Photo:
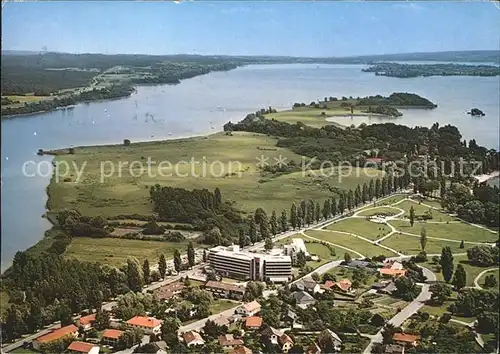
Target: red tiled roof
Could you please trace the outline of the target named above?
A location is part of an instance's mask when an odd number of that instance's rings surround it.
[[[85,325],[90,324],[96,320],[96,314],[92,314],[90,315],[84,316],[79,319],[79,321],[80,325],[84,326]]]
[[[240,346],[242,347],[239,347],[230,352],[230,354],[252,354],[252,351],[248,348],[244,346]]]
[[[79,341],[73,341],[68,348],[68,350],[76,351],[78,352],[85,353],[89,353],[92,348],[97,346],[90,343],[87,343]]]
[[[286,334],[283,334],[279,339],[280,344],[283,345],[284,345],[284,344],[289,342],[293,344],[293,342],[291,338]]]
[[[334,283],[336,282],[329,280],[328,280],[321,286],[325,289],[329,289],[336,284]]]
[[[416,335],[407,334],[401,333],[395,333],[393,336],[393,340],[401,342],[409,343],[413,343],[420,339],[420,336]]]
[[[235,339],[233,335],[231,334],[225,334],[227,335],[223,335],[219,336],[218,340],[220,345],[223,346],[230,346],[243,345],[244,343],[244,341],[240,339]]]
[[[381,270],[380,268],[380,273],[385,275],[396,276],[403,276],[406,274],[406,270],[404,269],[400,270],[396,269],[382,268]]]
[[[144,327],[153,328],[158,326],[161,325],[162,321],[157,319],[153,317],[136,316],[126,322],[127,324],[136,326],[140,326]]]
[[[103,333],[103,338],[119,339],[124,332],[124,331],[112,329],[106,329]]]
[[[350,280],[348,279],[343,279],[336,283],[336,286],[345,291],[349,290],[351,288],[352,284]]]
[[[39,343],[45,343],[53,341],[63,337],[67,335],[72,334],[78,331],[78,328],[74,325],[69,325],[56,330],[55,330],[48,334],[40,337],[36,339]]]
[[[263,321],[264,320],[260,317],[256,316],[251,316],[246,319],[245,326],[248,327],[254,328],[258,328],[262,325]]]
[[[196,340],[200,340],[203,341],[203,340],[200,335],[200,334],[194,331],[189,331],[182,334],[184,341],[188,344]]]
[[[232,284],[223,283],[223,282],[212,281],[208,281],[205,285],[206,288],[211,288],[224,290],[242,293],[244,294],[245,292],[245,288]]]
[[[185,287],[185,285],[179,282],[175,282],[162,287],[161,287],[154,292],[155,297],[160,300],[165,300],[171,297],[177,292],[183,290]]]

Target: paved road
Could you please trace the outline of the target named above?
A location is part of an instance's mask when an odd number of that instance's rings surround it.
[[[213,320],[221,318],[226,318],[226,319],[233,315],[237,307],[238,308],[242,303],[240,302],[235,302],[235,306],[234,307],[222,312],[203,319],[197,321],[193,323],[183,326],[180,327],[178,332],[181,333],[186,332],[192,330],[199,330],[204,327],[206,322],[209,320]]]

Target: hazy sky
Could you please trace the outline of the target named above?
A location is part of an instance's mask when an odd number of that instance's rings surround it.
[[[176,4],[171,2],[54,2],[4,3],[2,23],[2,50],[41,50],[45,45],[49,51],[77,52],[170,54],[177,53],[318,56],[331,56],[430,51],[489,49],[499,49],[500,33],[500,11],[493,3],[465,2],[278,2],[253,1],[185,2]]]

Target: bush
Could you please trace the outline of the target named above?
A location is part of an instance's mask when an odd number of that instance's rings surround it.
[[[126,146],[129,146],[131,143],[132,142],[128,139],[124,139],[123,143],[125,147]]]

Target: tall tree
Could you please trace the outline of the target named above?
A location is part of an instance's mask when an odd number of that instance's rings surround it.
[[[270,237],[269,222],[267,218],[266,216],[266,218],[262,218],[262,219],[259,226],[260,234],[260,240],[266,239],[266,238]]]
[[[160,276],[162,279],[165,278],[167,266],[166,261],[164,254],[161,254],[159,258],[158,269]]]
[[[299,216],[303,219],[307,218],[306,217],[307,207],[306,201],[304,200],[302,200],[300,204],[298,212],[298,216]]]
[[[278,222],[276,213],[273,209],[270,221],[270,225],[271,233],[274,237],[278,232]]]
[[[127,282],[130,290],[137,292],[141,291],[144,284],[143,274],[140,268],[141,268],[137,259],[135,258],[127,258]]]
[[[362,195],[361,189],[359,184],[358,184],[354,192],[354,204],[356,207],[360,205],[361,203],[361,193]]]
[[[343,214],[345,210],[346,206],[346,196],[344,192],[340,192],[339,200],[338,205],[338,210],[339,214]]]
[[[368,187],[366,183],[366,182],[363,184],[361,196],[361,200],[363,204],[370,200],[368,191]]]
[[[145,259],[143,263],[142,268],[144,282],[145,284],[149,284],[151,279],[150,274],[150,267],[148,259]]]
[[[215,209],[218,209],[222,203],[222,198],[220,190],[217,186],[214,191],[214,205]]]
[[[253,217],[251,215],[248,219],[249,229],[249,235],[251,243],[254,244],[258,241],[257,236],[257,231],[255,222]]]
[[[427,242],[427,233],[425,227],[423,227],[421,228],[420,237],[420,243],[422,251],[425,251],[425,249]]]
[[[325,220],[329,218],[331,213],[330,206],[330,201],[331,200],[327,199],[324,201],[322,213],[323,215],[323,219],[325,219]]]
[[[415,218],[415,211],[412,205],[410,208],[409,215],[410,223],[411,227],[413,227]]]
[[[352,189],[351,188],[348,192],[347,197],[347,207],[350,212],[353,209],[354,205],[354,194]]]
[[[192,242],[190,241],[187,248],[188,263],[190,267],[193,267],[195,264],[195,250]]]
[[[382,195],[385,196],[389,194],[389,188],[388,181],[387,177],[384,176],[382,179],[382,185],[381,187]]]
[[[336,199],[333,197],[331,200],[330,208],[332,217],[333,216],[336,216],[338,212],[337,203]]]
[[[281,232],[284,232],[288,231],[288,222],[287,217],[286,210],[283,210],[281,215],[280,222]]]
[[[319,202],[316,202],[315,213],[314,213],[316,223],[317,221],[318,223],[321,218],[321,208]]]
[[[455,272],[454,275],[452,283],[455,287],[457,291],[458,291],[465,287],[466,283],[466,272],[462,264],[458,264]]]
[[[368,193],[369,201],[372,201],[375,196],[375,190],[374,181],[372,178],[369,183]]]
[[[440,259],[440,263],[442,270],[443,277],[446,282],[449,283],[452,277],[454,268],[453,257],[450,247],[446,247],[442,248],[441,258]]]
[[[267,250],[271,250],[273,247],[273,243],[271,238],[270,237],[266,237],[268,238],[265,238],[265,243],[264,248]]]
[[[295,229],[297,226],[298,222],[297,218],[298,218],[297,212],[297,208],[294,202],[291,207],[290,218],[290,223],[292,227],[292,229]]]
[[[382,194],[381,185],[381,181],[378,177],[375,181],[375,195],[378,199]]]
[[[244,248],[246,246],[250,244],[249,239],[245,234],[243,229],[241,227],[239,230],[239,239],[238,243],[240,247],[240,248]]]
[[[96,315],[96,319],[94,324],[93,327],[94,327],[98,330],[104,330],[108,328],[109,328],[110,322],[110,313],[107,311],[97,311]]]
[[[303,268],[306,264],[307,259],[306,258],[305,254],[303,251],[299,251],[297,254],[296,261],[296,266],[300,268]]]
[[[309,200],[307,206],[306,221],[307,225],[309,225],[313,223],[315,218],[315,205],[313,201],[311,200]]]
[[[347,251],[344,255],[344,261],[347,263],[351,262],[352,258],[350,254]]]
[[[182,261],[181,259],[181,255],[178,249],[177,248],[174,252],[174,267],[177,273],[178,271],[179,273],[181,266]]]
[[[268,217],[267,214],[263,208],[257,208],[254,215],[254,219],[256,224],[259,225],[265,220],[266,222],[268,221]]]

